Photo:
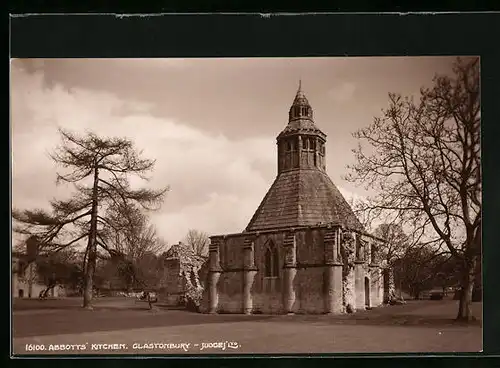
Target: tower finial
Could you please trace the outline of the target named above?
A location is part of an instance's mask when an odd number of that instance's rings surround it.
[[[298,91],[301,91],[301,78],[299,78],[299,82]]]

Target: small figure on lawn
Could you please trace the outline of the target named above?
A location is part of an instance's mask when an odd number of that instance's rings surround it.
[[[153,304],[156,303],[157,303],[157,297],[156,292],[147,292],[147,299],[150,311],[151,310],[153,309]]]

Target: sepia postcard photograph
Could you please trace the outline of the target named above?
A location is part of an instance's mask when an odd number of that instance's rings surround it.
[[[47,355],[204,355],[237,354],[424,353],[479,352],[483,349],[481,216],[482,212],[480,57],[453,56],[241,58],[84,58],[10,59],[10,83],[12,186],[11,309],[12,348],[14,356]]]

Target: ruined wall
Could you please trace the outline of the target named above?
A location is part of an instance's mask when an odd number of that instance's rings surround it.
[[[209,268],[208,267],[208,260],[206,260],[201,266],[199,270],[198,269],[199,281],[200,283],[203,288],[206,289],[207,285]]]
[[[207,287],[205,287],[202,294],[202,300],[201,298],[199,309],[200,313],[208,313],[210,310],[210,289]],[[205,285],[209,286],[209,274],[207,274],[207,277],[205,281]]]
[[[180,276],[180,260],[176,258],[174,259],[169,259],[165,260],[165,267],[164,276],[160,285],[159,298],[160,300],[168,305],[173,306],[178,305],[183,294],[182,279]]]
[[[395,298],[396,292],[396,291],[394,279],[394,274],[392,269],[388,267],[386,267],[382,269],[383,286],[383,302],[385,303],[389,303],[391,299]]]

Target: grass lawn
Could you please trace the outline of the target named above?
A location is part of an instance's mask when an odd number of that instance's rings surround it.
[[[167,310],[161,306],[153,311],[149,311],[146,304],[123,298],[104,298],[96,302],[95,311],[81,310],[79,299],[45,300],[19,300],[14,304],[13,319],[14,354],[114,354],[213,354],[217,353],[256,354],[262,353],[281,354],[403,352],[476,352],[482,350],[481,303],[474,303],[474,312],[479,320],[469,325],[457,324],[453,320],[457,310],[457,302],[452,300],[434,301],[410,301],[407,305],[382,307],[349,315],[338,316],[316,315],[251,315],[210,315],[190,313],[182,310]],[[65,350],[49,350],[51,345],[64,345]],[[42,351],[30,350],[30,343],[46,349]]]

